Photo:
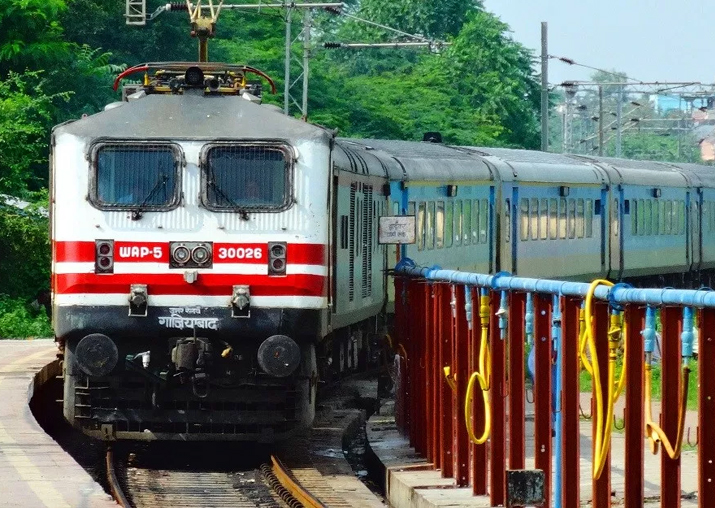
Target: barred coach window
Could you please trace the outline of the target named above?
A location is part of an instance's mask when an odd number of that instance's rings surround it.
[[[280,146],[246,144],[244,145],[216,145],[209,147],[205,153],[204,182],[204,201],[208,209],[228,210],[256,209],[271,210],[281,209],[289,204],[288,184],[290,170],[288,151],[286,147]]]
[[[92,197],[93,204],[102,209],[134,209],[159,210],[168,209],[178,204],[178,168],[181,158],[178,146],[167,144],[100,144],[94,149],[95,175]]]

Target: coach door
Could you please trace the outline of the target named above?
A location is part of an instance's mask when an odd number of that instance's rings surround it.
[[[690,262],[691,260],[690,270],[695,271],[700,270],[702,259],[702,230],[701,226],[702,222],[701,218],[702,202],[703,197],[701,188],[697,188],[696,192],[688,192],[685,203],[689,203],[689,224],[686,225],[686,234],[688,238],[688,246],[690,250]]]
[[[610,278],[620,280],[623,272],[623,236],[622,231],[623,207],[623,191],[620,185],[611,195],[607,212],[610,219],[609,243],[610,261],[610,270],[609,274]]]

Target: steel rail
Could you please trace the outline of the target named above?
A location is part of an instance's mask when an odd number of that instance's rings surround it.
[[[272,455],[271,459],[273,466],[273,471],[281,485],[299,502],[306,508],[329,508],[325,504],[311,494],[298,482],[293,478],[279,459]]]
[[[107,445],[106,458],[106,465],[107,479],[113,499],[117,502],[117,504],[123,508],[132,508],[132,506],[127,499],[119,484],[119,483],[114,466],[114,459],[112,447]]]

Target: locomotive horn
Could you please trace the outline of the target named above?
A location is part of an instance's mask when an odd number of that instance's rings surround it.
[[[286,377],[293,373],[300,364],[301,354],[300,348],[296,342],[291,338],[285,335],[274,335],[263,341],[259,348],[257,356],[259,365],[263,371],[270,375],[277,377]]]
[[[75,350],[75,357],[80,369],[88,375],[95,377],[100,377],[108,375],[118,363],[118,351],[116,345],[108,336],[98,333],[94,333],[86,336],[79,342]]]

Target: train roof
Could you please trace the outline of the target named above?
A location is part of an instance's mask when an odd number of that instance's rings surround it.
[[[369,168],[370,174],[379,174],[383,165],[388,168],[388,173],[381,173],[393,180],[412,181],[446,181],[493,180],[492,170],[485,160],[461,148],[437,143],[389,140],[338,138],[338,146],[345,151],[367,156],[378,159],[374,168]]]
[[[615,171],[620,179],[620,183],[625,184],[649,186],[659,186],[686,187],[689,183],[681,168],[675,164],[667,162],[647,161],[607,157],[598,157],[579,155],[569,155],[572,157],[591,162],[607,170]]]
[[[207,96],[187,93],[182,95],[171,95],[157,94],[126,102],[117,107],[56,127],[54,132],[58,135],[67,133],[84,138],[108,137],[127,139],[255,139],[297,139],[332,138],[333,133],[323,128],[285,115],[268,107],[253,103],[240,97],[230,96]]]
[[[570,183],[581,184],[601,184],[604,180],[604,174],[598,171],[594,166],[583,161],[576,160],[565,155],[547,152],[502,148],[469,147],[465,148],[482,157],[489,159],[496,165],[502,165],[510,172],[515,180],[527,182]]]

